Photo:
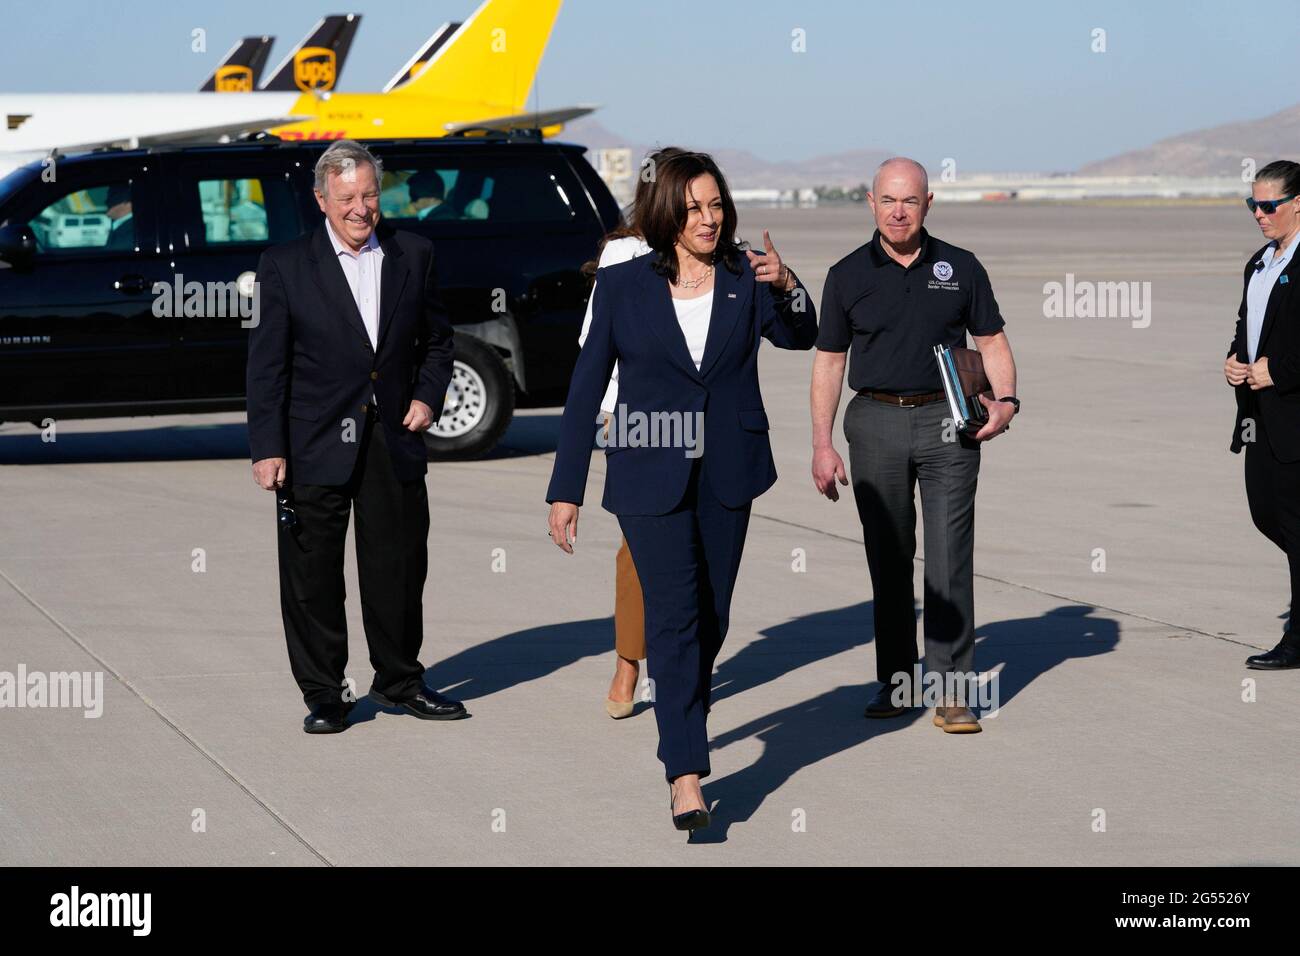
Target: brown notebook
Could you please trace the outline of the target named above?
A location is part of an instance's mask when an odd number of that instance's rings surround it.
[[[983,395],[991,401],[994,397],[984,369],[981,355],[977,350],[963,347],[934,346],[934,350],[944,387],[955,422],[959,431],[976,430],[988,420],[987,410],[977,396]]]

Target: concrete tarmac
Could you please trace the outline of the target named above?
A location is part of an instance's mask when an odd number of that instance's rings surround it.
[[[888,722],[862,718],[875,676],[870,586],[851,489],[831,504],[811,487],[808,391],[812,355],[764,347],[760,369],[780,481],[756,501],[711,712],[714,826],[690,840],[672,830],[650,708],[615,723],[602,710],[613,663],[612,604],[617,521],[599,508],[604,463],[594,455],[576,556],[564,556],[547,539],[545,498],[560,410],[522,411],[492,458],[429,467],[432,520],[423,656],[431,685],[467,702],[472,720],[429,723],[360,705],[346,734],[306,737],[280,625],[272,497],[252,484],[242,414],[61,422],[53,444],[26,423],[0,425],[0,672],[102,672],[102,716],[67,708],[0,708],[0,863],[80,865],[698,864],[1300,864],[1295,772],[1300,763],[1300,672],[1249,672],[1243,658],[1278,641],[1287,604],[1286,558],[1250,524],[1239,458],[1228,453],[1233,399],[1221,373],[1241,293],[1242,264],[1263,242],[1244,207],[1011,204],[937,207],[930,231],[979,255],[990,274],[1017,361],[1023,410],[1010,432],[984,447],[977,511],[977,668],[999,673],[1000,707],[978,736],[943,735],[922,711]],[[768,227],[779,250],[818,295],[829,265],[871,236],[866,209],[742,210],[742,233],[756,243]],[[1044,285],[1087,282],[1150,282],[1149,325],[1143,317],[1047,318]],[[351,676],[363,693],[371,681],[351,556],[348,563]]]

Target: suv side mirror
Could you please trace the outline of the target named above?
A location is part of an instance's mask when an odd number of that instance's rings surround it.
[[[36,238],[28,224],[10,223],[0,227],[0,259],[16,266],[24,266],[30,263],[36,251]]]

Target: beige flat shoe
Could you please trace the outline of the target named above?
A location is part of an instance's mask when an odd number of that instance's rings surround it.
[[[629,717],[633,713],[635,702],[631,701],[623,702],[606,698],[605,707],[608,714],[612,719],[623,719]]]

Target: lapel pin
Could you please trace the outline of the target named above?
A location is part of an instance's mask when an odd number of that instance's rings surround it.
[[[1279,284],[1288,284],[1290,278],[1284,273],[1279,280]]]
[[[735,293],[728,293],[727,296],[728,298],[733,299],[737,297]]]

